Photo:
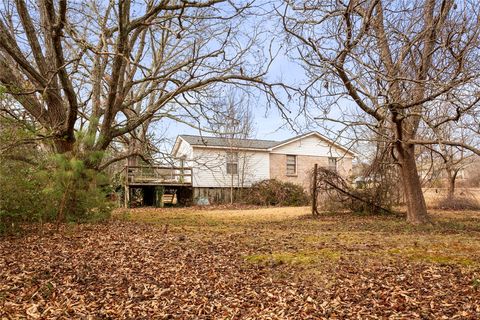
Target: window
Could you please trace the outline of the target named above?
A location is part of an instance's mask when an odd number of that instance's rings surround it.
[[[286,158],[286,174],[289,175],[296,175],[297,173],[297,163],[296,156],[294,155],[287,155]]]
[[[337,158],[333,157],[329,157],[328,162],[328,169],[332,171],[336,171],[337,169]]]
[[[226,159],[226,168],[227,174],[230,174],[234,175],[238,174],[238,153],[234,152],[227,152]]]

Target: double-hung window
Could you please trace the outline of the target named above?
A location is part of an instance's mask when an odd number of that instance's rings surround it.
[[[227,174],[235,175],[238,174],[238,153],[236,152],[227,152],[226,159],[226,168]]]
[[[286,158],[286,174],[289,175],[296,175],[297,173],[297,159],[296,155],[287,155]]]

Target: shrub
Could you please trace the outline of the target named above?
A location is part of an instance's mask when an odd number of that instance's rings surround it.
[[[83,161],[63,155],[56,155],[53,161],[42,167],[34,166],[18,161],[0,161],[0,210],[0,234],[14,231],[21,223],[36,222],[75,222],[98,221],[108,218],[112,209],[112,204],[107,199],[106,179],[104,175],[94,170],[85,168]]]
[[[316,184],[317,206],[325,211],[334,212],[348,210],[354,213],[367,214],[374,214],[393,213],[391,209],[396,199],[394,196],[394,184],[384,177],[362,184],[360,188],[354,188],[351,183],[340,176],[337,172],[324,168],[319,167],[317,170]],[[314,172],[312,172],[312,180],[314,176]]]
[[[300,206],[308,204],[309,199],[302,186],[288,182],[284,182],[274,179],[269,179],[252,184],[251,191],[247,196],[245,200],[248,204],[272,206]]]
[[[104,187],[109,184],[107,177],[101,173],[88,167],[85,163],[90,163],[98,159],[99,154],[83,154],[77,150],[64,154],[55,154],[50,156],[35,144],[21,144],[17,148],[13,142],[15,136],[24,139],[23,131],[3,122],[0,125],[0,142],[10,147],[3,149],[8,151],[0,153],[0,234],[15,231],[22,223],[37,222],[74,222],[97,221],[108,218],[113,207],[106,197],[108,190]]]
[[[39,151],[33,143],[28,142],[34,137],[30,131],[24,128],[19,128],[15,121],[9,118],[0,117],[0,144],[1,148],[0,157],[0,234],[15,231],[21,223],[36,221],[41,221],[50,204],[42,195],[42,185],[36,175],[40,170],[38,164],[43,163],[43,158]],[[25,143],[18,143],[21,141]]]
[[[85,164],[86,160],[79,159],[73,155],[63,154],[57,154],[53,156],[52,165],[41,172],[44,183],[43,195],[56,205],[56,220],[59,222],[75,222],[98,221],[110,217],[111,205],[107,200],[107,190],[104,186],[108,185],[108,180],[105,175],[93,169],[88,168]]]
[[[40,182],[36,177],[38,170],[23,162],[17,161],[5,161],[1,158],[0,163],[0,234],[15,231],[20,223],[31,222],[39,222],[46,220],[46,216],[52,212],[48,210],[53,208],[46,198],[42,195],[42,186]]]
[[[480,210],[480,205],[479,201],[472,196],[456,196],[454,197],[446,197],[439,200],[432,207],[438,209],[453,210]]]

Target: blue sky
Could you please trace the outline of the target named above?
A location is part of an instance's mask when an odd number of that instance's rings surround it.
[[[278,109],[274,107],[267,108],[267,103],[263,94],[259,93],[251,100],[257,100],[259,101],[251,104],[251,109],[254,116],[254,121],[255,132],[253,138],[272,140],[282,140],[290,138],[300,132],[310,131],[313,128],[307,128],[302,125],[295,126],[296,132],[290,127],[282,117]],[[288,57],[283,53],[277,57],[271,67],[269,77],[270,80],[281,80],[286,81],[290,84],[304,82],[304,73],[302,67],[294,62],[290,61]],[[176,122],[165,118],[159,128],[170,141],[174,140],[177,135],[182,134],[186,134],[199,135],[199,130],[182,123]],[[298,109],[298,106],[293,102],[287,106],[295,113]]]
[[[285,46],[285,39],[283,33],[278,33],[273,39],[270,30],[278,30],[280,26],[276,25],[279,21],[268,15],[260,16],[262,29],[266,31],[265,45],[264,49],[267,57],[269,55],[266,51],[270,48],[274,51],[279,51],[269,69],[268,80],[272,82],[277,82],[288,83],[289,85],[296,86],[306,82],[306,77],[302,66],[288,58]],[[267,107],[268,104],[264,93],[257,92],[253,94],[250,107],[254,116],[253,123],[254,121],[255,132],[252,138],[271,140],[283,140],[304,132],[319,129],[312,127],[307,128],[305,125],[300,124],[296,125],[294,131],[286,122],[282,117],[280,111],[275,107]],[[190,134],[199,135],[199,130],[173,120],[164,119],[158,128],[170,143],[178,134]],[[286,106],[291,110],[292,118],[298,113],[298,102],[293,101]],[[254,18],[254,24],[260,22]],[[263,9],[271,9],[269,5]],[[286,97],[282,102],[287,103]],[[273,47],[268,47],[268,43]],[[303,122],[300,117],[299,122]]]

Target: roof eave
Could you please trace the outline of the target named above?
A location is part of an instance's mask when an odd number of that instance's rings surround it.
[[[176,137],[175,143],[170,154],[174,157],[176,157],[176,155],[178,152],[178,150],[182,141],[185,141],[180,135]]]
[[[269,151],[273,151],[275,149],[280,147],[307,137],[312,135],[316,135],[317,136],[321,139],[345,152],[346,154],[350,154],[352,157],[356,157],[356,154],[343,146],[325,137],[319,133],[315,131],[312,131],[312,132],[301,135],[298,136],[284,141],[268,149]]]
[[[240,147],[220,146],[214,146],[194,144],[190,144],[191,146],[195,148],[212,149],[217,149],[236,150],[241,150],[254,151],[265,152],[269,152],[269,149],[267,148],[258,148]]]

